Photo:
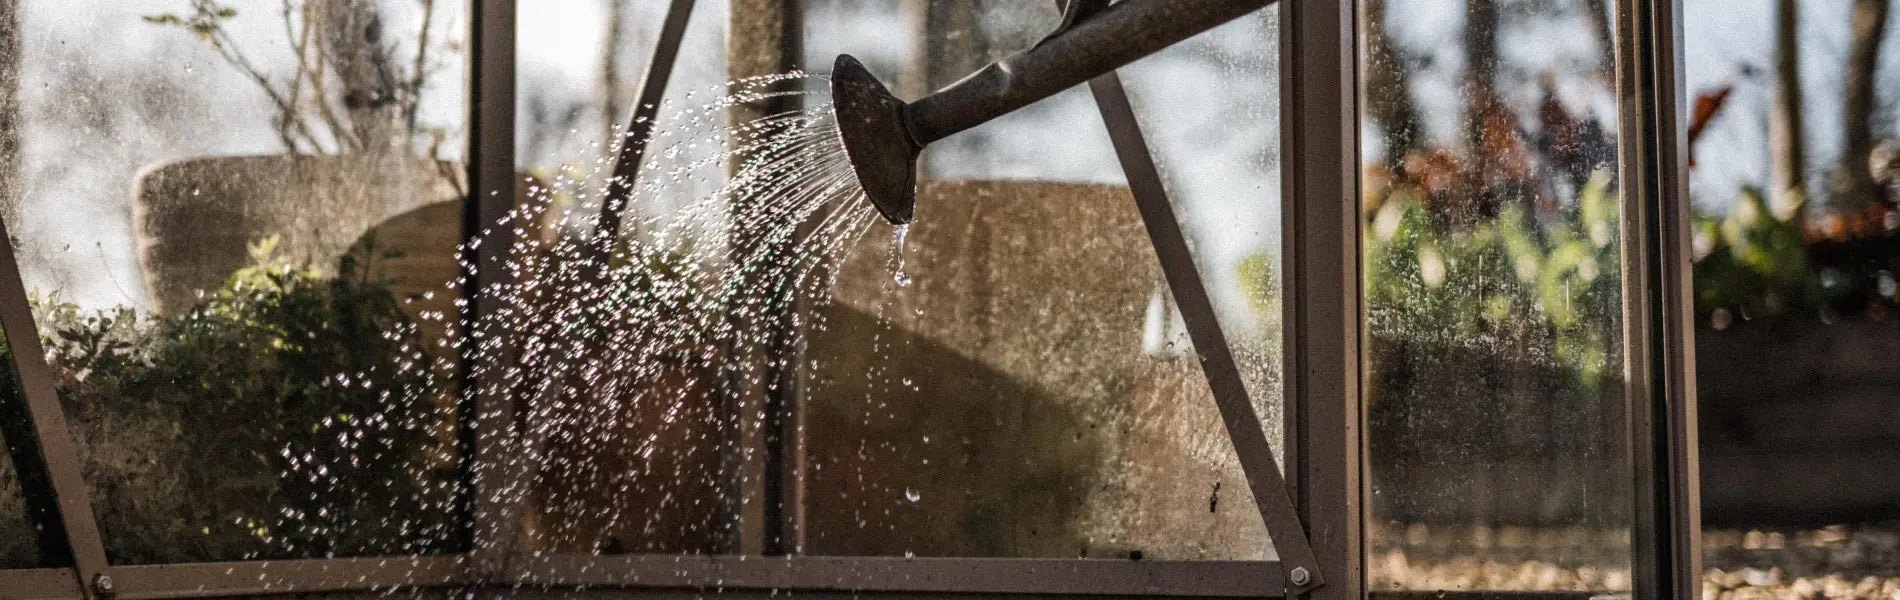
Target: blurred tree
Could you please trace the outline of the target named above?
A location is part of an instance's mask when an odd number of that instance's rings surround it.
[[[0,0],[0,217],[17,224],[19,193],[18,189],[22,174],[20,158],[22,114],[19,93],[21,66],[21,8],[19,0]]]
[[[1792,218],[1799,229],[1806,200],[1806,163],[1803,105],[1799,57],[1798,0],[1777,0],[1774,105],[1770,115],[1769,136],[1771,159],[1770,188],[1771,205],[1777,217],[1784,220]]]
[[[411,152],[436,157],[446,132],[436,127],[422,127],[418,119],[421,95],[433,70],[430,30],[436,15],[434,0],[417,0],[420,17],[411,64],[399,64],[395,41],[386,38],[382,12],[375,0],[284,1],[280,12],[285,44],[296,59],[288,77],[258,63],[226,26],[240,14],[237,9],[216,0],[189,0],[188,11],[145,16],[148,23],[180,28],[209,45],[221,59],[253,81],[278,111],[274,123],[279,139],[289,152],[318,154]]]
[[[627,31],[627,2],[622,0],[606,0],[606,37],[601,45],[601,64],[598,88],[602,122],[601,141],[616,140],[615,131],[622,114],[625,95],[620,80],[621,67],[619,57],[626,43]]]
[[[1386,167],[1396,173],[1403,173],[1404,157],[1422,149],[1426,133],[1415,102],[1411,98],[1408,83],[1411,77],[1405,58],[1393,44],[1385,30],[1385,0],[1365,0],[1365,37],[1367,46],[1365,94],[1367,110],[1384,136]]]
[[[1890,9],[1890,0],[1853,0],[1850,48],[1843,77],[1844,95],[1842,146],[1839,163],[1833,175],[1833,186],[1829,207],[1836,215],[1848,215],[1850,219],[1863,213],[1868,203],[1879,195],[1880,189],[1868,164],[1868,159],[1874,147],[1873,115],[1876,109],[1878,58]]]

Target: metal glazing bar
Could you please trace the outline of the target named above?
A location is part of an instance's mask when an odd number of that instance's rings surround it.
[[[1591,592],[1567,591],[1370,591],[1367,596],[1370,600],[1619,600],[1626,597],[1616,594],[1602,594]]]
[[[1135,114],[1117,73],[1111,72],[1091,80],[1089,84],[1175,300],[1185,322],[1201,366],[1274,547],[1286,571],[1289,593],[1302,593],[1322,585],[1322,571],[1308,545],[1306,533],[1295,511],[1272,445],[1251,402],[1247,388],[1197,268]]]
[[[14,361],[27,413],[32,425],[32,442],[36,443],[55,504],[75,575],[91,597],[91,585],[103,572],[108,562],[82,474],[82,463],[59,401],[53,372],[45,357],[25,290],[11,237],[4,222],[0,220],[0,324]],[[9,440],[9,444],[25,444],[29,440]],[[23,477],[29,465],[19,465]]]
[[[469,244],[461,258],[464,302],[459,317],[461,333],[473,347],[463,349],[461,368],[465,375],[473,373],[476,348],[491,353],[484,361],[513,361],[507,344],[489,344],[477,328],[484,315],[493,315],[501,306],[494,294],[482,293],[485,288],[506,282],[508,275],[504,262],[513,240],[512,227],[497,226],[514,207],[516,188],[514,147],[515,111],[515,0],[472,0],[472,12],[468,170],[470,196],[465,200],[462,225],[465,239],[481,236],[481,244]],[[516,532],[520,508],[517,501],[528,484],[523,461],[516,460],[519,443],[511,385],[498,374],[464,382],[459,408],[461,428],[457,450],[465,472],[459,508],[471,518],[471,551],[477,560],[471,566],[483,575],[499,571]]]
[[[800,461],[797,429],[799,356],[795,327],[804,303],[795,290],[786,303],[749,316],[735,311],[725,317],[740,327],[755,327],[768,332],[762,352],[756,356],[736,345],[727,349],[735,362],[730,369],[724,416],[734,438],[727,443],[723,459],[728,477],[728,510],[738,525],[729,539],[733,551],[749,554],[779,555],[795,551],[799,543],[800,489],[796,469]],[[803,2],[799,0],[730,0],[727,7],[726,36],[726,74],[729,80],[742,81],[796,71],[803,55]],[[800,84],[795,79],[744,85],[769,95],[736,103],[726,109],[727,124],[732,127],[802,110],[803,98],[789,93]],[[791,241],[771,241],[743,236],[733,240],[727,256],[737,261],[743,254],[789,256]],[[740,153],[727,162],[728,171],[735,174],[760,156]],[[801,223],[795,239],[802,238],[815,223]],[[728,208],[736,215],[751,208],[735,205]]]
[[[60,568],[0,570],[0,597],[12,600],[77,600],[84,597],[84,593],[72,569]]]
[[[1284,324],[1288,475],[1317,559],[1329,582],[1305,597],[1317,599],[1360,599],[1364,592],[1363,512],[1366,495],[1363,460],[1362,342],[1363,316],[1359,163],[1360,158],[1357,0],[1301,0],[1281,3],[1281,103],[1284,275]]]
[[[510,581],[522,586],[676,588],[734,590],[775,590],[779,593],[820,591],[988,594],[1062,594],[1238,597],[1278,597],[1283,585],[1280,566],[1270,561],[1172,561],[1150,560],[854,557],[780,557],[623,555],[619,556],[555,555],[532,558],[511,568]]]
[[[1700,595],[1700,532],[1690,235],[1691,209],[1686,188],[1686,125],[1682,75],[1681,0],[1618,0],[1616,15],[1616,68],[1619,105],[1624,268],[1627,274],[1624,292],[1626,367],[1635,494],[1632,525],[1634,598],[1640,599],[1694,599]]]
[[[584,590],[531,589],[505,589],[475,590],[471,598],[483,600],[704,600],[711,595],[699,590],[617,589],[592,588]],[[856,591],[844,592],[831,591],[827,592],[798,592],[800,600],[980,600],[999,597],[1020,598],[1026,600],[1136,600],[1153,596],[1054,593],[1010,594],[1006,596],[961,593],[923,592],[868,592]],[[740,590],[720,589],[715,596],[721,600],[782,600],[784,594],[770,590]],[[1175,596],[1180,600],[1215,597]]]
[[[618,153],[594,233],[595,239],[610,244],[595,257],[604,266],[605,252],[611,252],[610,241],[618,235],[626,205],[635,186],[646,148],[657,120],[659,109],[667,89],[695,0],[672,0],[666,12],[635,103],[621,136]]]
[[[466,558],[458,556],[412,556],[339,559],[117,566],[107,570],[114,583],[113,600],[145,600],[244,596],[301,595],[325,592],[385,592],[403,589],[463,586],[467,581]]]

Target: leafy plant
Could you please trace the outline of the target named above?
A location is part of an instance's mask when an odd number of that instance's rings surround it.
[[[333,275],[288,264],[274,256],[274,239],[253,246],[255,264],[233,274],[224,286],[183,314],[140,319],[127,307],[89,314],[49,298],[39,303],[49,357],[58,370],[60,393],[83,447],[95,503],[114,561],[135,562],[449,552],[456,545],[452,389],[444,364],[422,350],[416,328],[366,262]]]

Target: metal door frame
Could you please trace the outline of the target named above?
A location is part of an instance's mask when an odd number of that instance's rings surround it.
[[[141,599],[362,592],[408,589],[474,590],[478,595],[531,597],[587,589],[602,596],[679,597],[710,591],[765,596],[781,592],[912,598],[970,595],[1244,597],[1366,598],[1364,571],[1363,311],[1359,213],[1358,12],[1355,0],[1280,0],[1285,277],[1286,473],[1283,483],[1258,468],[1278,465],[1270,447],[1249,440],[1242,450],[1256,496],[1283,487],[1289,502],[1258,502],[1279,541],[1295,551],[1289,562],[823,557],[530,555],[510,550],[517,507],[486,491],[523,482],[528,474],[505,460],[520,444],[512,400],[477,381],[464,404],[459,449],[466,458],[464,510],[473,543],[468,554],[130,566],[109,566],[86,493],[74,440],[66,429],[9,239],[0,228],[0,320],[16,353],[36,448],[51,488],[29,491],[57,508],[62,568],[0,570],[0,598]],[[1619,37],[1617,63],[1625,195],[1628,332],[1636,462],[1636,598],[1694,598],[1700,591],[1696,518],[1693,347],[1689,308],[1688,203],[1683,174],[1680,0],[1616,0]],[[482,232],[514,202],[515,0],[471,0],[470,146],[465,232],[490,237],[472,253],[471,294],[499,274],[507,231]],[[1159,251],[1176,296],[1191,298],[1203,285],[1167,211],[1166,199],[1134,118],[1116,100],[1121,86],[1110,77],[1092,84]],[[1183,306],[1207,373],[1223,409],[1250,406],[1223,373],[1238,372],[1209,311]],[[662,94],[686,17],[672,14],[640,95],[643,105]],[[467,324],[493,305],[477,300],[462,317]],[[691,11],[692,0],[673,0],[672,9]],[[1224,417],[1231,431],[1244,422]]]

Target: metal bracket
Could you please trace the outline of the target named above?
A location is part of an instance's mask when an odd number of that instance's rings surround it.
[[[1262,518],[1285,573],[1288,595],[1302,594],[1325,584],[1271,443],[1267,439],[1225,335],[1218,323],[1214,307],[1199,273],[1137,119],[1118,75],[1112,72],[1090,81],[1091,89],[1183,319]]]

